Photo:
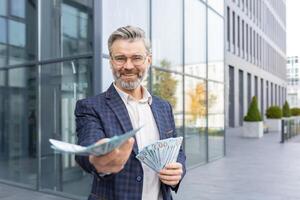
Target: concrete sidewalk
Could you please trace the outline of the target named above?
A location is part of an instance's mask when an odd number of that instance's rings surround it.
[[[279,144],[280,138],[279,133],[271,133],[265,134],[263,138],[259,139],[248,139],[240,137],[240,129],[229,129],[227,135],[227,153],[226,157],[211,163],[188,171],[186,176],[182,183],[177,195],[174,195],[175,200],[180,200],[184,199],[189,200],[300,200],[300,138],[299,136],[283,144]]]
[[[240,137],[240,129],[229,129],[227,133],[227,153],[226,157],[205,165],[189,170],[179,190],[177,195],[173,195],[175,200],[300,200],[300,138],[299,136],[284,144],[279,144],[279,133],[266,133],[262,139],[247,139]],[[64,198],[11,186],[0,184],[0,200],[68,200]]]

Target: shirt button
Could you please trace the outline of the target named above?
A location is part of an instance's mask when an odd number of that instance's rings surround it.
[[[136,179],[138,182],[141,182],[142,178],[141,176],[137,176]]]

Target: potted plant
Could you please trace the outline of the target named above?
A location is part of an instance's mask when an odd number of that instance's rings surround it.
[[[291,117],[291,113],[288,102],[286,100],[285,103],[283,106],[282,111],[283,117]]]
[[[278,106],[272,106],[267,109],[266,114],[267,119],[265,120],[266,126],[267,126],[269,131],[281,131],[281,125],[282,111],[280,107]]]
[[[244,117],[243,130],[243,137],[257,138],[261,138],[263,135],[263,124],[261,115],[259,109],[258,110],[257,99],[255,95],[252,99],[252,100],[248,109],[247,115]]]
[[[300,116],[300,108],[295,107],[295,108],[290,109],[291,111],[291,115],[294,116]]]

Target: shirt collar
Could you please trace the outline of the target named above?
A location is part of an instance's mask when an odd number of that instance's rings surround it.
[[[148,103],[150,106],[152,103],[152,97],[148,90],[145,87],[141,86],[142,90],[142,95],[143,95],[142,99],[141,99],[136,102],[143,103]],[[128,104],[129,101],[136,101],[132,96],[119,89],[115,84],[114,82],[113,85],[121,98],[123,101],[123,102]]]

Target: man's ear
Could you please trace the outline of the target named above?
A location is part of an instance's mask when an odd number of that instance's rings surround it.
[[[149,54],[147,58],[148,63],[151,65],[152,61],[152,54]]]

